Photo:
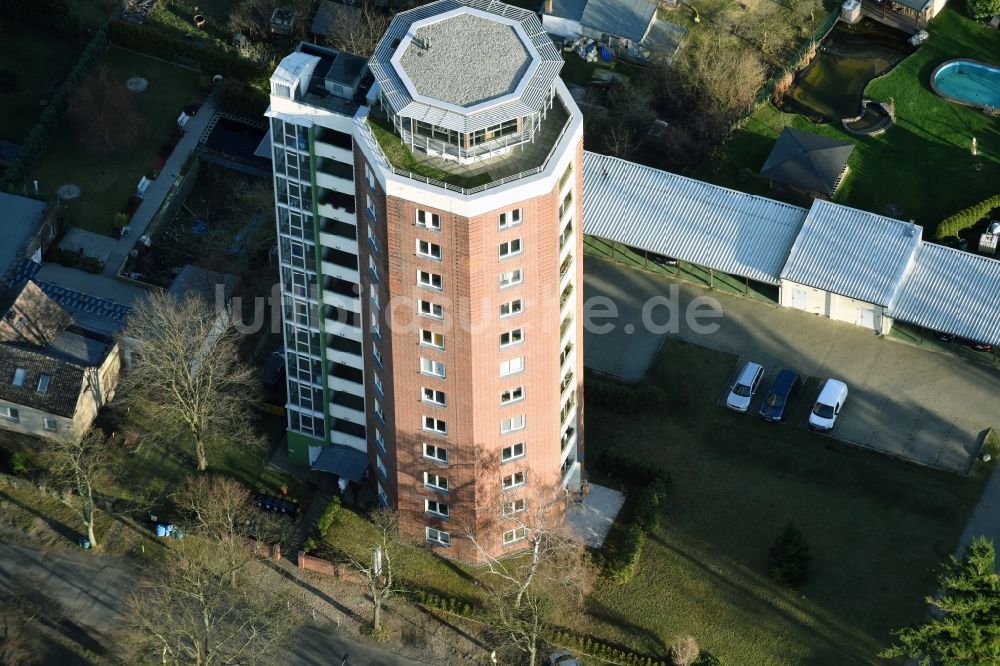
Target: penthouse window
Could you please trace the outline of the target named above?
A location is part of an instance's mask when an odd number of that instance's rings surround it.
[[[414,131],[418,135],[434,139],[456,145],[459,143],[459,135],[457,131],[446,129],[420,121],[415,121],[415,127]]]

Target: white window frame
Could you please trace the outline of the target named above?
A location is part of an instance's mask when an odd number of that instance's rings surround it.
[[[433,499],[425,498],[425,513],[431,514],[439,517],[446,518],[450,518],[450,504]]]
[[[447,435],[447,422],[442,419],[427,415],[422,415],[422,428],[425,432],[429,432],[445,436]]]
[[[441,219],[439,214],[417,209],[415,215],[415,222],[416,226],[433,231],[441,231]]]
[[[499,371],[500,377],[505,377],[523,372],[525,367],[524,356],[520,356],[501,362]]]
[[[505,463],[524,458],[526,454],[526,446],[525,442],[519,442],[501,449],[501,462]]]
[[[523,526],[519,526],[510,530],[504,531],[502,535],[503,545],[506,547],[514,544],[527,538],[526,528]]]
[[[518,208],[500,213],[498,219],[498,230],[503,230],[515,227],[522,223],[522,209]]]
[[[427,387],[422,387],[421,392],[421,398],[422,402],[444,407],[447,403],[446,395],[444,391]]]
[[[502,490],[509,491],[526,485],[526,472],[523,470],[519,470],[503,477],[502,476],[501,484]],[[520,481],[518,481],[518,477],[520,477]]]
[[[443,291],[443,279],[440,274],[429,272],[431,271],[417,270],[417,284],[422,287],[439,291]]]
[[[509,502],[505,502],[502,507],[502,517],[510,517],[526,511],[527,500],[524,498],[517,498]]]
[[[426,375],[441,378],[445,378],[446,374],[446,368],[444,363],[424,357],[420,357],[420,373]]]
[[[433,544],[445,547],[450,547],[451,543],[450,533],[427,526],[425,529],[426,540]]]
[[[522,385],[501,392],[500,401],[501,406],[512,404],[523,400],[525,396],[525,387]]]
[[[523,299],[517,298],[500,304],[499,309],[499,317],[503,319],[519,315],[524,311]]]
[[[57,420],[51,417],[43,417],[43,429],[50,432],[54,432],[58,430],[58,424]]]
[[[449,491],[449,483],[447,478],[434,472],[424,472],[424,486],[438,491],[447,492]]]
[[[422,239],[417,239],[415,252],[418,257],[440,262],[443,258],[443,251],[441,245]]]
[[[502,435],[523,430],[526,426],[526,419],[524,414],[519,414],[514,416],[501,419],[500,431]]]
[[[503,273],[499,275],[499,286],[500,290],[509,288],[523,283],[523,272],[520,267],[509,272]]]
[[[428,329],[420,329],[420,345],[430,347],[441,350],[445,350],[445,338],[443,333],[439,333]],[[440,341],[440,345],[436,341],[439,337]]]
[[[499,337],[499,345],[500,349],[504,349],[518,345],[524,342],[523,326],[501,333]],[[504,341],[506,335],[507,341]]]
[[[436,462],[444,464],[448,464],[448,452],[446,448],[441,446],[425,442],[423,444],[423,457]]]
[[[518,237],[500,243],[498,247],[498,257],[500,261],[523,254],[523,243],[522,238]]]
[[[431,301],[422,299],[418,299],[418,308],[420,316],[436,319],[440,320],[444,318],[443,309],[443,305],[437,304]]]

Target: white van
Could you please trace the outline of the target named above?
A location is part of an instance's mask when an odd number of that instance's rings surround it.
[[[811,429],[819,431],[828,431],[833,428],[837,418],[842,410],[848,395],[848,386],[843,382],[832,378],[826,380],[809,416],[808,423]]]

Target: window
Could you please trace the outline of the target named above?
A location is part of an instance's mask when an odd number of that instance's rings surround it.
[[[378,253],[379,251],[379,243],[374,228],[370,225],[368,225],[368,240],[373,252]]]
[[[506,447],[501,450],[501,462],[508,462],[525,456],[525,444],[521,442],[510,446]]]
[[[520,269],[515,269],[515,270],[501,274],[499,277],[499,287],[502,289],[519,284],[523,283],[522,270]]]
[[[374,191],[375,183],[373,173],[370,168],[366,162],[365,167],[365,179],[370,189]]]
[[[526,509],[526,499],[520,498],[503,504],[502,511],[502,515],[505,517],[509,517],[525,511]]]
[[[433,259],[439,261],[442,259],[442,251],[440,245],[419,239],[416,242],[416,254],[421,257]]]
[[[447,424],[444,420],[424,415],[423,418],[423,429],[429,431],[435,432],[443,435],[447,434]]]
[[[447,478],[435,473],[428,472],[424,472],[424,485],[435,490],[448,491],[449,486]]]
[[[47,417],[43,417],[43,426],[46,431],[57,431],[57,421],[53,418]]]
[[[499,334],[500,349],[519,344],[523,341],[523,328],[518,328]]]
[[[423,228],[436,231],[440,231],[441,227],[441,222],[439,214],[421,210],[416,210],[416,225]]]
[[[524,429],[525,425],[525,416],[522,414],[513,417],[502,419],[500,428],[501,434],[505,434]]]
[[[381,354],[376,344],[373,340],[372,346],[373,358],[377,363],[380,368],[383,364]]]
[[[442,406],[446,406],[446,394],[442,391],[424,387],[422,390],[422,400],[424,401]]]
[[[502,487],[504,490],[508,490],[519,487],[524,485],[526,481],[524,471],[519,471],[512,474],[502,477]]]
[[[376,426],[375,431],[375,440],[379,448],[383,453],[387,453],[384,438],[380,430]]]
[[[517,238],[510,241],[500,243],[499,248],[499,259],[502,260],[506,258],[520,254],[522,251],[522,243],[520,238]]]
[[[420,314],[424,316],[431,317],[439,319],[443,319],[443,307],[442,305],[423,300],[418,301]]]
[[[524,399],[524,386],[518,386],[518,387],[508,390],[502,392],[500,398],[501,405],[509,404]]]
[[[521,222],[521,209],[515,209],[511,211],[502,213],[499,216],[499,224],[498,226],[499,230],[504,230],[519,225]]]
[[[426,527],[426,537],[429,542],[443,546],[448,547],[450,546],[450,534],[446,532],[430,527]]]
[[[290,87],[289,86],[277,83],[274,83],[273,86],[274,94],[279,97],[290,99],[291,97]]]
[[[444,363],[421,357],[420,362],[420,369],[421,373],[438,377],[443,378],[445,377],[445,367]]]
[[[26,373],[26,369],[18,367],[15,371],[12,381],[12,385],[19,387],[23,385],[25,379]]]
[[[442,275],[437,274],[426,271],[418,270],[417,273],[417,281],[418,285],[429,288],[438,290],[442,290]]]
[[[450,508],[448,504],[435,500],[425,499],[425,512],[448,518],[450,514]]]
[[[5,418],[14,422],[17,422],[19,419],[19,412],[17,408],[2,406],[0,406],[0,418]]]
[[[379,500],[382,506],[388,506],[389,500],[387,494],[382,486],[380,482],[377,482],[377,489]]]
[[[388,479],[388,475],[387,470],[380,456],[376,455],[377,468],[378,470],[384,478]]]
[[[513,544],[526,538],[526,528],[522,526],[523,527],[518,527],[512,530],[505,531],[502,536],[504,546],[508,546]]]
[[[448,456],[447,449],[442,447],[427,443],[423,443],[423,456],[437,462],[444,463],[448,463]]]
[[[444,349],[444,335],[440,333],[435,332],[425,329],[421,329],[421,345],[431,346],[440,349]]]
[[[375,283],[380,281],[378,269],[377,265],[372,255],[369,255],[369,264],[370,272]]]
[[[506,303],[502,303],[499,307],[499,313],[501,318],[512,316],[521,313],[523,310],[523,303],[522,299],[515,299]]]
[[[524,367],[524,357],[518,357],[507,361],[501,362],[500,367],[500,376],[503,377],[523,371]]]

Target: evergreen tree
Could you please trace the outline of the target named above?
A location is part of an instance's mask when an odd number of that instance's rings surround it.
[[[770,549],[768,555],[768,572],[771,577],[778,582],[793,587],[802,586],[809,578],[811,559],[809,548],[802,533],[793,523],[789,522]]]
[[[967,547],[961,561],[953,556],[942,568],[938,577],[939,591],[925,600],[934,607],[928,622],[894,631],[898,642],[880,654],[885,658],[909,657],[926,666],[932,663],[938,666],[967,666],[973,664],[1000,664],[1000,577],[996,572],[994,546],[992,540],[978,536]]]

